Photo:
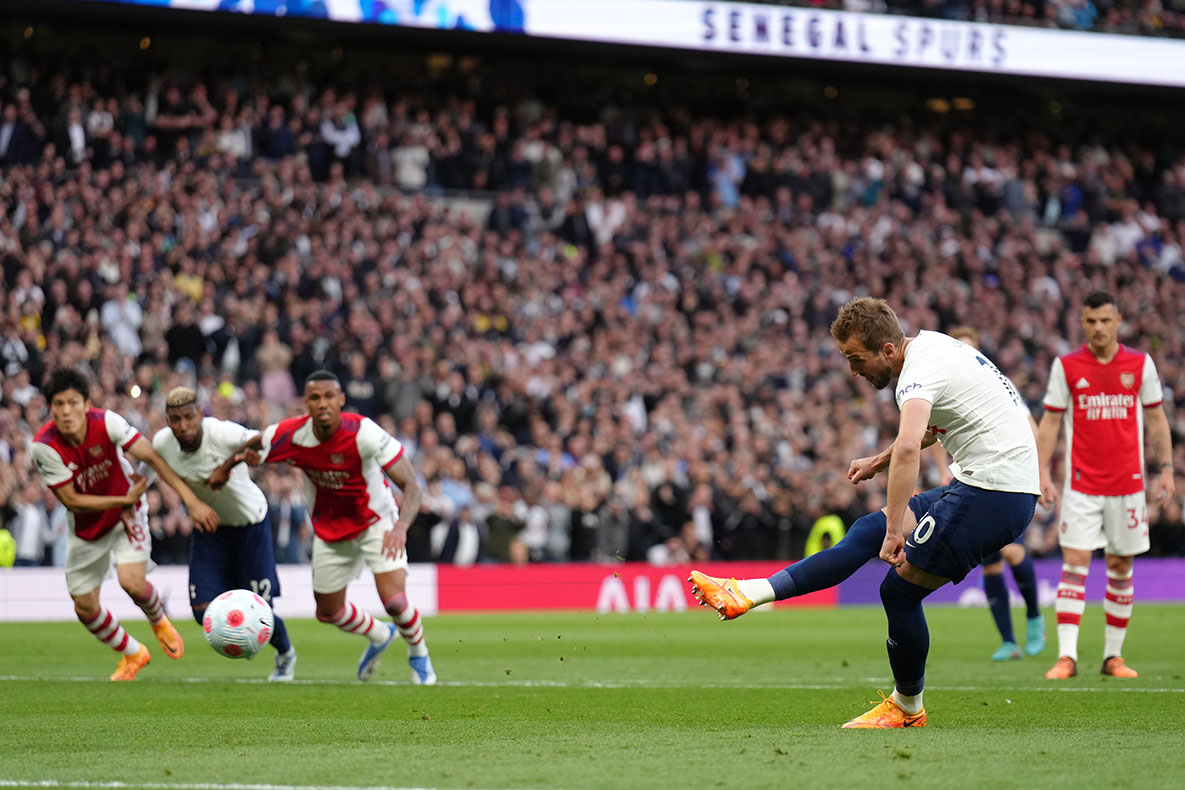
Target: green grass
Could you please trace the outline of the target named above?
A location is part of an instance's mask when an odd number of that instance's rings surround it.
[[[256,683],[271,669],[270,648],[255,662],[228,661],[207,649],[193,621],[179,623],[189,651],[179,663],[165,659],[153,641],[154,659],[134,684],[105,682],[117,659],[74,623],[0,624],[0,788],[22,781],[121,782],[134,789],[156,784],[255,783],[300,786],[467,788],[725,788],[908,787],[1153,788],[1182,786],[1181,754],[1185,747],[1185,607],[1139,606],[1125,651],[1141,677],[1123,681],[1099,676],[1103,616],[1097,606],[1087,611],[1081,642],[1081,676],[1056,684],[1042,678],[1056,651],[1053,625],[1046,654],[1003,665],[986,660],[998,643],[987,612],[934,607],[929,613],[932,636],[926,702],[930,723],[924,730],[842,731],[836,725],[866,709],[865,698],[891,686],[883,644],[883,613],[874,608],[760,613],[724,625],[706,614],[449,616],[428,619],[427,635],[442,684],[434,688],[412,687],[398,645],[369,685],[351,682],[363,641],[309,620],[289,623],[300,654],[297,685]],[[129,624],[140,639],[151,635],[141,619]]]

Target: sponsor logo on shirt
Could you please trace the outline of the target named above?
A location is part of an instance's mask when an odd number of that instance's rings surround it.
[[[350,473],[345,470],[325,470],[305,469],[304,471],[314,485],[320,488],[337,490],[343,488],[349,477]]]
[[[1090,388],[1090,383],[1082,376],[1075,385],[1075,388],[1079,389]]]
[[[1129,392],[1120,394],[1080,394],[1077,399],[1077,407],[1084,412],[1085,420],[1127,420],[1129,413],[1129,409],[1135,408],[1135,396]]]

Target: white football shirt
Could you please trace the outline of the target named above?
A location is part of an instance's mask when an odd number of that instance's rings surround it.
[[[266,496],[250,477],[246,464],[239,464],[232,468],[227,484],[219,491],[212,490],[205,482],[213,471],[238,448],[258,432],[250,430],[239,424],[206,416],[202,421],[202,437],[198,448],[192,453],[183,452],[171,429],[166,427],[158,431],[153,438],[154,449],[190,487],[198,498],[215,510],[219,518],[219,525],[228,527],[245,526],[263,521],[268,509]]]
[[[978,350],[942,333],[923,331],[906,346],[904,364],[896,386],[895,396],[899,407],[915,398],[926,400],[932,407],[928,430],[954,458],[951,468],[954,477],[964,483],[985,489],[1040,494],[1036,443],[1029,421],[1029,413],[1013,384]]]

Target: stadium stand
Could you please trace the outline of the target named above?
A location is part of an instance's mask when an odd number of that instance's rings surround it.
[[[1051,359],[1080,341],[1076,308],[1085,292],[1103,286],[1119,293],[1127,341],[1152,351],[1164,381],[1179,470],[1185,463],[1185,151],[1167,135],[1126,136],[1094,123],[1010,122],[1006,99],[971,114],[923,107],[888,114],[820,99],[790,107],[780,95],[741,111],[689,78],[678,101],[652,101],[637,88],[586,90],[577,64],[557,78],[507,59],[483,68],[466,58],[405,57],[382,72],[319,66],[295,55],[226,66],[169,58],[144,69],[89,65],[83,56],[32,48],[5,50],[0,77],[0,456],[0,509],[7,525],[38,506],[49,558],[56,538],[51,500],[30,501],[28,445],[46,410],[36,386],[52,367],[79,366],[94,378],[93,399],[151,432],[162,425],[163,394],[176,384],[196,385],[213,413],[256,427],[301,408],[292,400],[307,373],[328,366],[341,374],[351,408],[374,417],[406,445],[426,483],[425,515],[409,546],[415,560],[474,561],[471,536],[479,536],[480,558],[496,561],[741,559],[801,557],[811,524],[827,513],[849,518],[877,505],[877,495],[846,483],[847,462],[888,441],[896,407],[852,381],[826,330],[838,304],[863,290],[900,304],[907,329],[979,326],[985,349],[1038,409]],[[160,561],[183,561],[188,524],[170,490],[154,497],[153,530]],[[262,484],[285,517],[301,507],[292,478],[268,469]],[[299,516],[284,529],[280,556],[297,561],[307,555]],[[1170,511],[1150,518],[1166,525],[1158,551],[1183,551]],[[1029,536],[1035,553],[1055,550],[1055,536],[1037,528]],[[632,65],[619,65],[614,81],[634,80]]]

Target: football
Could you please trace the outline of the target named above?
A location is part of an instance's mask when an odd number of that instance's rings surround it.
[[[238,659],[253,658],[271,638],[274,621],[272,610],[265,600],[256,593],[243,589],[237,589],[222,593],[209,604],[203,619],[203,630],[207,641],[216,652],[229,658]]]

